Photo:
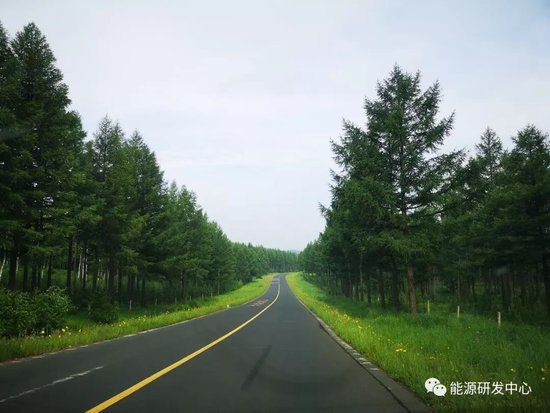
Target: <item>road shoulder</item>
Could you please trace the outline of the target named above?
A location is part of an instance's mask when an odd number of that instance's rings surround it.
[[[400,383],[391,378],[388,373],[369,361],[350,345],[341,338],[320,318],[306,305],[297,297],[289,282],[290,289],[296,298],[314,319],[315,318],[324,331],[365,370],[385,388],[395,399],[399,403],[407,410],[411,413],[428,413],[432,411],[417,395]]]

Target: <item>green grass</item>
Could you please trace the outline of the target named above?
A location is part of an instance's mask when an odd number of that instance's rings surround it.
[[[338,296],[329,296],[298,274],[287,276],[290,286],[299,299],[321,318],[342,338],[371,361],[377,364],[395,379],[403,383],[422,398],[437,412],[456,412],[460,411],[493,412],[497,411],[534,412],[550,411],[550,380],[548,376],[550,361],[550,331],[546,328],[505,323],[498,327],[496,321],[462,313],[460,319],[450,313],[412,314],[384,312],[377,306],[371,306]],[[520,385],[525,381],[533,391],[528,395],[450,395],[450,384],[452,382],[514,382]],[[445,398],[426,393],[424,382],[431,377],[437,377],[449,390]]]
[[[51,352],[118,337],[149,329],[168,325],[194,318],[234,306],[243,304],[263,294],[269,286],[273,275],[267,275],[226,294],[205,299],[194,301],[195,307],[189,308],[184,304],[121,312],[118,322],[106,325],[93,323],[85,314],[75,314],[68,317],[66,327],[47,336],[29,336],[21,338],[8,339],[0,338],[0,361],[8,360]]]

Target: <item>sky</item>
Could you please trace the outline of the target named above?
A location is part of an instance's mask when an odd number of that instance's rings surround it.
[[[443,95],[440,116],[455,112],[455,125],[442,150],[469,149],[471,153],[482,131],[490,125],[509,148],[512,136],[529,123],[550,132],[550,3],[546,1],[345,1],[96,1],[91,2],[0,0],[0,20],[12,37],[28,22],[35,22],[47,38],[69,90],[73,110],[78,111],[90,139],[105,114],[119,122],[128,135],[137,129],[155,153],[166,180],[192,190],[211,220],[218,222],[231,240],[284,249],[301,250],[325,228],[318,204],[330,204],[330,170],[335,168],[329,142],[340,137],[343,118],[364,127],[364,98],[375,98],[376,81],[384,79],[396,63],[408,72],[421,71],[423,89],[439,80]]]

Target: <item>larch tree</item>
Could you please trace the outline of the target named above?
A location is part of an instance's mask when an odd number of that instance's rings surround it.
[[[38,267],[53,251],[47,240],[51,228],[67,228],[67,235],[71,230],[71,221],[66,219],[66,213],[74,199],[74,172],[85,134],[82,129],[79,116],[69,110],[68,88],[63,82],[62,74],[55,64],[56,60],[44,36],[34,23],[30,23],[17,33],[11,44],[18,68],[18,91],[13,107],[21,133],[17,139],[21,161],[18,166],[22,176],[17,185],[24,205],[22,220],[27,236],[19,252],[23,259],[25,270],[30,263],[32,267],[31,288],[35,289],[39,285]]]
[[[385,181],[391,192],[386,198],[391,199],[390,212],[393,217],[394,235],[394,251],[406,262],[406,277],[410,311],[415,314],[417,310],[414,277],[414,261],[416,256],[421,255],[422,233],[416,230],[422,220],[430,217],[438,212],[433,210],[439,203],[441,194],[450,186],[449,180],[456,165],[462,154],[458,152],[447,154],[438,154],[445,137],[452,131],[454,114],[437,120],[441,95],[440,87],[437,82],[424,91],[420,89],[421,73],[409,74],[395,66],[388,78],[377,84],[377,98],[373,100],[366,100],[365,106],[367,117],[367,136],[380,147]]]

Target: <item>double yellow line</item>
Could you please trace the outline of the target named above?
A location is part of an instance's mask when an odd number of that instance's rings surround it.
[[[86,411],[86,413],[96,413],[101,412],[159,378],[213,347],[234,334],[256,319],[271,307],[278,299],[280,292],[280,284],[279,282],[277,294],[274,300],[266,307],[251,318],[234,329],[222,336],[201,348],[159,371],[135,384],[127,389],[119,393],[98,405]]]

